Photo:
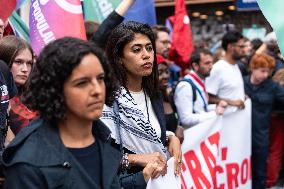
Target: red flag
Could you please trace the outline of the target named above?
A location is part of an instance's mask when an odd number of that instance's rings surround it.
[[[175,63],[181,67],[183,71],[188,68],[190,56],[193,50],[192,40],[192,36],[189,17],[188,18],[185,2],[185,0],[175,0],[175,15],[171,17],[170,18],[171,23],[173,24],[172,43],[172,47],[169,56],[170,60],[174,61]]]
[[[7,19],[12,13],[16,7],[16,0],[0,0],[0,19],[1,19],[5,22]]]

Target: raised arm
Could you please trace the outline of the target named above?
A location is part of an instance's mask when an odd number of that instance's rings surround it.
[[[132,5],[135,1],[136,0],[122,0],[122,1],[115,10],[115,12],[121,16],[124,16],[127,11]]]
[[[114,11],[101,23],[93,38],[93,41],[99,46],[104,49],[108,38],[113,29],[118,25],[124,20],[124,17],[123,17],[127,11],[131,6],[134,2],[136,0],[122,0],[122,1]]]

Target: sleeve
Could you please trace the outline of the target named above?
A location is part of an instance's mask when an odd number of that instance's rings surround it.
[[[174,100],[177,111],[180,121],[181,125],[185,128],[189,128],[201,122],[211,118],[215,116],[216,115],[215,111],[207,112],[202,113],[198,114],[193,113],[193,93],[192,88],[190,84],[186,82],[181,82],[177,85],[176,90],[174,96]]]
[[[48,188],[44,178],[39,169],[30,165],[19,163],[21,164],[16,164],[10,167],[6,170],[5,175],[4,189],[20,189],[24,188],[33,189],[43,189]]]
[[[210,73],[210,76],[206,78],[205,83],[205,85],[207,92],[213,95],[217,95],[221,84],[221,78],[220,76],[221,74],[218,68],[216,67],[219,65],[214,65]]]
[[[276,90],[275,94],[276,98],[276,101],[282,103],[280,104],[284,104],[284,87],[280,86],[277,82],[276,86]]]
[[[94,42],[99,46],[104,49],[107,40],[110,34],[115,27],[121,23],[124,19],[125,18],[121,16],[114,11],[100,24],[100,25],[93,38],[93,42]]]
[[[14,97],[17,93],[17,88],[14,81],[12,73],[11,74],[10,69],[4,61],[0,60],[0,69],[8,89],[9,97],[10,99]]]
[[[16,87],[11,71],[9,74],[9,77],[6,84],[7,84],[9,95],[9,97],[10,99],[17,95],[17,87]]]
[[[126,174],[121,174],[119,175],[120,179],[120,183],[122,188],[127,189],[145,189],[147,185],[147,184],[144,179],[144,177],[142,171],[139,172],[134,174],[130,174],[124,173]]]

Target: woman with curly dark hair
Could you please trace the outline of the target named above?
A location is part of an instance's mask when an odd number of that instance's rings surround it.
[[[40,118],[34,121],[20,132],[4,152],[3,157],[4,164],[7,168],[6,177],[4,188],[27,188],[31,189],[35,188],[40,189],[52,188],[85,189],[97,189],[101,188],[108,189],[115,189],[119,188],[119,183],[116,175],[121,158],[121,154],[118,150],[111,146],[110,135],[110,130],[98,119],[101,115],[104,103],[110,105],[114,99],[113,91],[116,90],[116,85],[107,61],[102,52],[90,42],[86,42],[75,38],[66,37],[55,41],[47,45],[43,50],[39,56],[36,64],[28,82],[27,90],[24,94],[24,100],[31,108],[39,113]]]
[[[121,149],[123,156],[121,166],[120,182],[124,189],[145,189],[147,181],[151,178],[155,178],[165,174],[167,157],[166,152],[166,133],[165,120],[161,95],[159,92],[158,75],[154,35],[150,27],[146,24],[130,21],[132,22],[123,23],[117,26],[110,35],[106,48],[107,55],[115,72],[121,87],[116,96],[116,100],[113,106],[105,106],[101,120],[113,131],[111,135],[117,146]],[[169,136],[169,143],[168,150],[171,156],[174,156],[176,160],[176,176],[180,171],[179,163],[181,159],[180,148],[180,143],[176,136]]]

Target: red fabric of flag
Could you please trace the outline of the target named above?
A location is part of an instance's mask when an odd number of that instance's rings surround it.
[[[16,7],[16,0],[0,0],[0,19],[1,19],[5,22],[12,13]]]
[[[174,61],[175,63],[181,67],[183,71],[188,68],[190,56],[193,50],[192,40],[192,36],[189,17],[188,18],[185,2],[185,0],[175,0],[175,15],[169,18],[173,26],[172,41],[172,47],[169,56],[170,60]]]

